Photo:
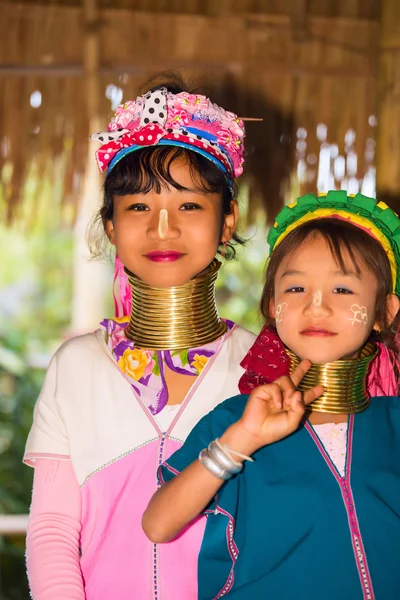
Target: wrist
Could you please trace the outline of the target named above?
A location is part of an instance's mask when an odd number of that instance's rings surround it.
[[[257,441],[256,437],[243,426],[239,420],[228,427],[228,428],[219,439],[222,445],[226,444],[231,449],[242,454],[250,456],[261,446]],[[243,462],[243,459],[235,456],[235,460],[238,462]]]

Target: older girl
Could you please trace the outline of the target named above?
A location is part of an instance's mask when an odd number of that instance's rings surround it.
[[[205,523],[200,519],[173,542],[163,547],[148,541],[141,528],[141,515],[157,486],[156,467],[181,445],[198,420],[230,394],[236,393],[244,370],[239,363],[253,342],[254,335],[231,322],[220,319],[215,303],[214,286],[220,263],[215,257],[218,250],[229,257],[234,251],[229,242],[236,237],[237,208],[235,178],[242,173],[244,122],[203,96],[191,94],[175,86],[163,86],[119,107],[108,129],[92,136],[102,144],[96,155],[100,170],[106,170],[104,203],[99,214],[109,240],[114,246],[132,287],[129,317],[104,320],[98,331],[67,341],[53,357],[35,410],[34,421],[26,447],[25,461],[35,467],[33,498],[27,541],[27,568],[33,597],[37,600],[132,600],[188,600],[197,598],[197,558]]]

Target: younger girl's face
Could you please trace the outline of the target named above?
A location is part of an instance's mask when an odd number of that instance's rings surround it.
[[[237,218],[237,203],[232,201],[232,214],[222,216],[221,198],[219,194],[205,193],[193,179],[187,163],[182,160],[176,160],[170,166],[170,173],[173,179],[188,190],[180,191],[169,185],[162,188],[159,194],[154,191],[144,194],[127,195],[114,197],[114,218],[106,224],[106,231],[111,243],[116,246],[116,251],[123,264],[138,277],[149,285],[157,287],[170,287],[184,284],[202,271],[212,262],[221,241],[229,241],[235,231]]]
[[[343,273],[335,260],[327,243],[320,235],[307,240],[296,253],[291,253],[280,265],[275,276],[275,296],[270,308],[275,320],[278,333],[283,342],[302,359],[308,359],[315,363],[331,362],[342,358],[355,356],[357,352],[366,342],[373,328],[379,328],[375,321],[375,307],[378,283],[375,277],[361,258],[356,257],[361,273],[357,274],[350,258],[343,252],[347,273]]]

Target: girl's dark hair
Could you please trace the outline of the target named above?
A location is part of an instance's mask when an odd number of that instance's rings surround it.
[[[113,196],[154,192],[159,193],[168,184],[178,190],[186,189],[173,179],[170,172],[171,164],[179,159],[184,160],[188,164],[192,178],[204,193],[210,193],[221,194],[221,226],[223,220],[223,216],[231,213],[231,201],[237,197],[237,185],[229,181],[219,167],[202,155],[185,148],[170,146],[151,146],[129,153],[117,163],[105,178],[103,204],[93,221],[88,232],[88,243],[92,257],[102,256],[107,245],[107,241],[104,231],[105,223],[113,218],[114,203]],[[159,75],[149,81],[147,89],[152,91],[164,87],[174,94],[184,91],[189,91],[178,74],[172,74],[166,82],[161,82],[154,86],[150,85],[154,79],[159,80]],[[224,254],[227,261],[237,256],[233,244],[227,243]],[[240,244],[244,244],[244,240],[239,235],[233,234],[233,241]]]
[[[395,357],[399,357],[399,348],[397,338],[397,333],[400,322],[400,310],[390,325],[387,317],[386,302],[387,296],[393,293],[393,280],[389,260],[380,243],[361,229],[344,221],[336,219],[323,218],[310,221],[301,225],[286,236],[271,254],[267,267],[265,283],[262,294],[260,307],[267,324],[274,327],[274,320],[270,314],[270,304],[274,297],[275,287],[275,276],[282,261],[298,250],[308,240],[320,236],[326,241],[339,267],[345,273],[349,271],[345,259],[347,255],[350,259],[353,267],[358,275],[361,271],[360,266],[361,261],[366,264],[370,272],[375,276],[378,286],[375,308],[376,312],[376,321],[380,324],[381,332],[371,332],[371,341],[378,341],[384,344],[393,352]],[[398,371],[394,363],[396,374],[396,381],[398,381]]]

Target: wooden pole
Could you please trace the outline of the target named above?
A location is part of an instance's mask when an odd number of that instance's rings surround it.
[[[88,224],[98,210],[101,200],[101,179],[97,169],[94,153],[95,149],[92,144],[88,144],[87,161],[85,174],[74,234],[75,241],[74,252],[73,306],[71,327],[73,334],[84,333],[97,327],[100,322],[106,315],[105,308],[107,293],[111,294],[111,281],[110,270],[105,262],[99,261],[91,261],[85,237]],[[98,71],[100,63],[100,17],[97,0],[83,0],[83,19],[85,31],[83,64],[85,76],[84,80],[87,118],[87,135],[101,129],[99,116],[101,91]]]
[[[400,212],[400,13],[397,0],[381,0],[380,49],[378,60],[377,113],[377,145],[376,149],[377,185],[377,197],[381,200],[386,201],[396,212]]]

